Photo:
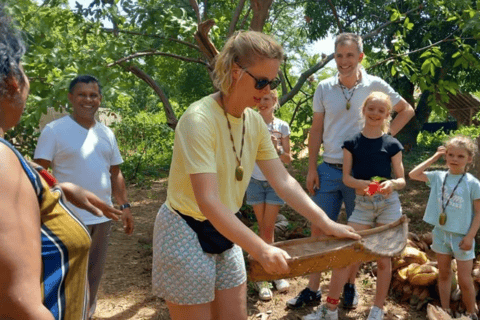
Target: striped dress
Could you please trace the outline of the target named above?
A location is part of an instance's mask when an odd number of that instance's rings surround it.
[[[47,183],[40,175],[10,143],[0,138],[0,142],[9,147],[17,156],[34,189],[38,199],[41,215],[41,226],[42,262],[43,266],[41,282],[43,303],[51,312],[57,320],[82,320],[87,318],[88,295],[87,290],[87,278],[88,256],[91,240],[87,229],[65,204],[64,196],[60,188],[50,188]]]

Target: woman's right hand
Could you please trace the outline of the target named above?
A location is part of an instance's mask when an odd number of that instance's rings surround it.
[[[271,245],[266,244],[260,255],[257,259],[267,273],[274,274],[287,274],[290,270],[286,260],[291,258],[287,252],[281,249]]]

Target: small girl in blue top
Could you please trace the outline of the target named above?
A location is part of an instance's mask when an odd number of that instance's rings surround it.
[[[452,273],[451,266],[452,255],[457,260],[458,280],[462,294],[462,298],[467,310],[467,315],[472,319],[478,319],[476,314],[477,308],[475,301],[475,293],[472,275],[473,260],[475,259],[475,243],[474,238],[480,226],[480,182],[473,176],[467,172],[468,165],[472,163],[477,147],[471,139],[463,136],[455,136],[447,141],[444,146],[439,147],[434,155],[414,168],[409,174],[410,179],[426,182],[430,185],[431,190],[423,220],[434,226],[432,249],[435,253],[438,261],[439,275],[438,284],[442,308],[449,312]],[[448,171],[434,171],[424,172],[428,167],[440,159],[444,155]]]
[[[343,145],[343,181],[346,186],[356,189],[355,209],[347,222],[356,230],[364,230],[394,222],[401,217],[402,211],[398,193],[394,190],[399,190],[405,187],[404,168],[402,162],[402,153],[403,147],[398,140],[387,134],[391,117],[392,105],[389,96],[381,92],[372,92],[365,100],[361,110],[361,114],[364,124],[362,131],[346,140]],[[345,268],[333,270],[328,294],[325,305],[317,309],[315,313],[304,317],[305,320],[337,320],[339,299],[343,287],[352,271],[359,268],[359,263]],[[369,313],[368,320],[383,319],[384,314],[383,307],[389,288],[391,277],[391,259],[387,257],[377,260],[378,268],[376,294],[374,304]],[[373,177],[382,177],[378,192],[372,195],[368,192]]]

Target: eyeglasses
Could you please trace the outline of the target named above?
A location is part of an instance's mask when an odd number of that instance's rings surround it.
[[[272,80],[269,80],[265,78],[259,79],[250,73],[248,70],[237,63],[237,65],[255,80],[256,82],[254,87],[258,90],[262,90],[264,88],[268,85],[270,85],[270,89],[273,90],[278,87],[278,86],[281,82],[281,81],[278,77]]]

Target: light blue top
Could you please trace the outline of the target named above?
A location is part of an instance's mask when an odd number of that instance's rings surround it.
[[[446,225],[439,225],[439,216],[442,211],[441,200],[442,185],[448,171],[432,171],[425,173],[428,179],[427,185],[430,185],[431,189],[425,213],[423,220],[428,223],[445,231],[451,232],[463,235],[467,234],[470,228],[474,216],[473,201],[480,198],[480,182],[472,175],[467,173],[458,186],[448,204],[445,210],[447,216]],[[454,175],[449,173],[446,181],[443,199],[445,204],[449,198],[462,175]]]

